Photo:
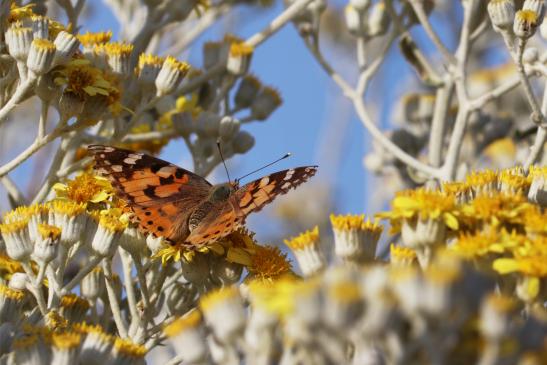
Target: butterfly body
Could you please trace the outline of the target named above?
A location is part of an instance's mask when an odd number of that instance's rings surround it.
[[[142,232],[164,237],[172,243],[197,248],[224,237],[243,225],[248,214],[259,210],[276,197],[304,182],[316,172],[317,166],[307,166],[281,171],[251,182],[240,187],[238,183],[229,182],[224,184],[212,185],[200,176],[170,163],[145,154],[108,146],[90,145],[87,150],[95,157],[95,172],[109,179],[118,196],[125,201],[135,216]]]

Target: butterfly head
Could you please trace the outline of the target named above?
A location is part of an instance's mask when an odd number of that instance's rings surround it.
[[[229,183],[225,183],[227,184],[221,184],[214,187],[210,196],[210,200],[213,202],[220,202],[228,200],[228,199],[234,191],[235,190],[233,184]]]

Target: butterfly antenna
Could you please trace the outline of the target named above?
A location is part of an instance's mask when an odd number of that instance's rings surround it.
[[[259,168],[241,177],[236,179],[235,182],[237,183],[242,179],[251,175],[272,165],[278,162],[291,156],[291,153],[286,153],[285,155],[278,159]]]
[[[222,153],[220,144],[220,140],[217,140],[216,145],[217,143],[217,148],[223,164],[225,168],[226,173],[228,178],[228,181],[231,182],[230,176],[226,165],[225,160]]]

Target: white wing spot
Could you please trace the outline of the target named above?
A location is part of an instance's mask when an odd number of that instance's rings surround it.
[[[259,183],[259,187],[263,187],[267,185],[268,184],[270,179],[268,178],[270,177],[266,176],[262,178]]]
[[[113,152],[115,149],[111,147],[107,147],[107,146],[103,148],[103,151],[109,153],[109,152]]]
[[[295,172],[295,170],[293,169],[289,169],[291,170],[288,170],[283,180],[290,180],[294,174]]]
[[[136,163],[135,162],[141,157],[137,158],[132,158],[128,157],[123,160],[124,163],[132,165]]]
[[[293,185],[289,182],[285,182],[281,187],[281,189],[288,189]]]
[[[121,172],[123,171],[123,167],[120,165],[114,165],[111,167],[114,172]]]

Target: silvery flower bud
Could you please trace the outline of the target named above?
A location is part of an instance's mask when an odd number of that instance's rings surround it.
[[[48,40],[44,39],[36,39],[32,42],[27,60],[27,66],[30,71],[37,75],[41,75],[47,73],[51,68],[54,58],[56,49],[54,44]]]
[[[56,65],[61,65],[67,63],[76,52],[80,46],[80,42],[77,37],[65,31],[61,31],[56,37],[54,43],[56,50],[55,56],[53,64]]]
[[[538,14],[531,10],[521,10],[516,13],[514,21],[513,29],[516,36],[524,40],[526,40],[534,35],[536,31],[538,24]]]
[[[31,24],[32,26],[34,39],[48,39],[49,30],[48,28],[49,22],[48,18],[41,16],[32,16],[31,19]]]
[[[525,0],[523,5],[522,10],[530,10],[534,12],[537,16],[538,25],[542,24],[544,16],[545,16],[545,6],[544,4],[545,0]]]
[[[80,286],[81,294],[86,298],[93,302],[99,297],[101,296],[104,290],[104,275],[102,269],[96,268],[87,275],[82,279]]]
[[[24,273],[16,272],[17,273],[13,273],[10,279],[9,284],[9,288],[16,290],[26,290],[27,285],[30,283],[28,276]]]
[[[260,81],[255,77],[251,75],[246,75],[240,82],[234,99],[235,103],[238,108],[246,108],[250,106],[260,91],[261,85]]]
[[[251,105],[251,109],[252,117],[257,120],[262,121],[266,119],[282,104],[282,100],[280,94],[274,89],[270,87],[265,87],[257,96]]]
[[[365,14],[361,11],[360,11],[355,8],[349,3],[344,10],[345,19],[347,28],[352,35],[358,36],[362,36],[366,34],[367,29],[367,25],[365,19]]]
[[[514,5],[513,0],[491,0],[488,4],[487,9],[492,23],[495,28],[500,29],[509,29],[513,24],[514,19],[515,15],[515,9]]]
[[[32,257],[39,263],[43,265],[47,264],[51,261],[57,256],[59,243],[61,234],[61,230],[56,227],[43,224],[40,224],[38,228],[38,234],[35,241],[34,249]]]
[[[226,67],[227,71],[234,75],[239,76],[244,75],[248,71],[252,57],[253,53],[253,47],[249,46],[243,42],[241,43],[232,43],[229,50]]]
[[[184,77],[190,69],[189,65],[183,62],[180,62],[176,59],[174,57],[168,56],[165,60],[159,73],[155,81],[156,89],[159,96],[167,94],[173,92],[180,82]]]
[[[349,3],[352,7],[360,11],[365,11],[370,5],[370,0],[350,0]]]
[[[195,124],[193,120],[190,112],[182,112],[180,113],[176,113],[171,116],[172,123],[175,129],[180,135],[184,137],[188,137],[188,136],[195,131]]]
[[[205,70],[209,69],[224,61],[227,57],[228,53],[227,54],[227,49],[223,43],[219,42],[206,42],[203,47],[203,66]]]
[[[219,127],[219,135],[222,139],[226,141],[231,139],[239,132],[240,126],[240,121],[230,116],[226,116],[221,119]]]
[[[13,26],[9,28],[5,34],[5,41],[7,45],[9,54],[18,61],[22,62],[26,62],[31,46],[33,39],[33,32],[31,28],[21,28]]]
[[[218,134],[221,117],[215,113],[208,111],[203,111],[198,117],[196,123],[196,130],[197,134],[201,137],[216,137]]]
[[[253,136],[252,135],[245,131],[239,131],[237,135],[234,138],[232,143],[234,152],[236,153],[243,154],[250,150],[254,145],[255,144],[255,140]]]
[[[372,8],[369,15],[368,20],[368,24],[367,35],[370,37],[374,37],[384,35],[389,28],[390,20],[389,14],[385,7],[385,3],[382,1],[375,4]]]

